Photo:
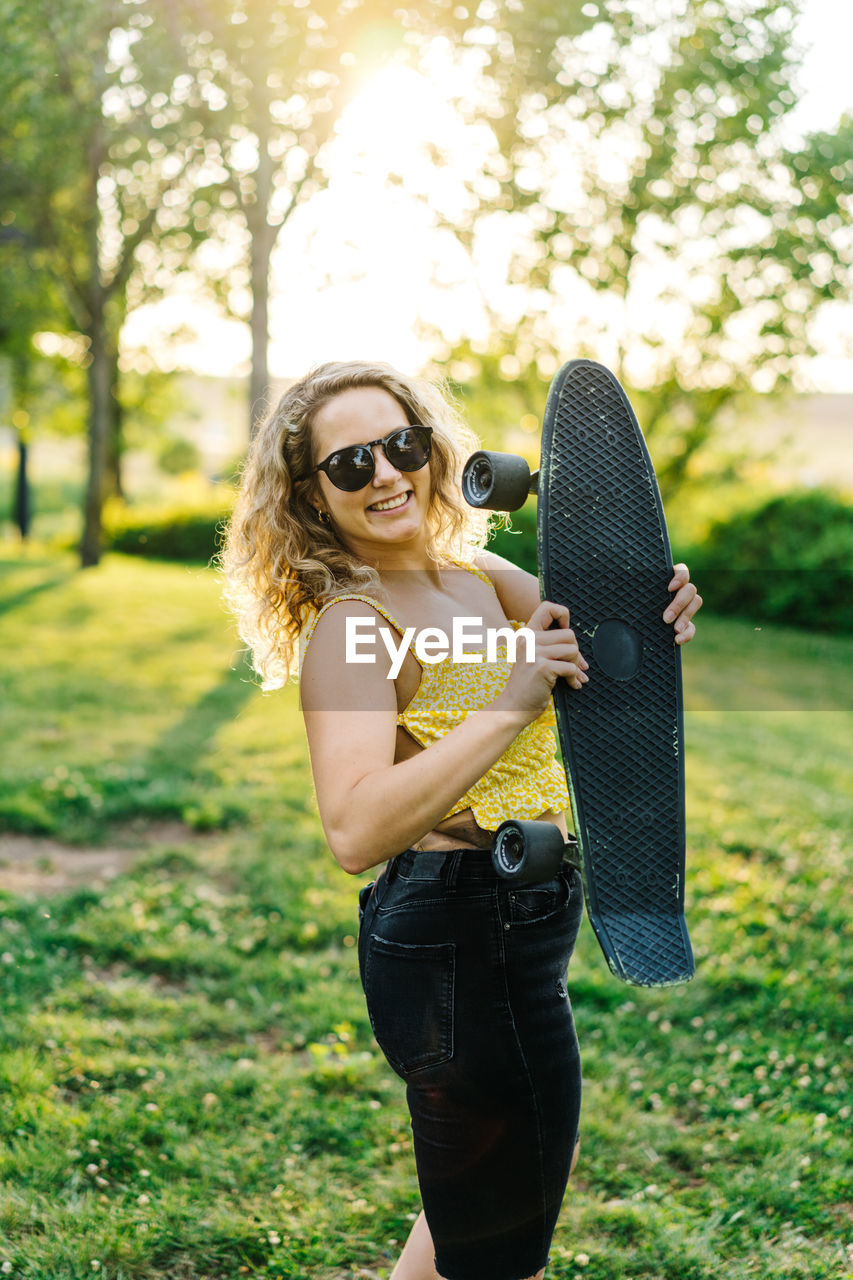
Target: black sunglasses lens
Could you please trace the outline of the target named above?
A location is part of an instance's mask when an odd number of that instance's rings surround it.
[[[375,474],[375,460],[372,447],[365,445],[356,445],[337,451],[330,456],[323,468],[332,484],[343,491],[353,492],[365,487]],[[431,429],[418,424],[394,432],[385,439],[383,446],[385,455],[394,467],[401,471],[412,472],[423,468],[429,459],[431,452]]]
[[[330,481],[341,490],[351,492],[359,490],[368,484],[374,473],[374,457],[371,449],[364,446],[354,446],[334,453],[329,460],[327,473]]]
[[[431,449],[431,432],[422,426],[411,426],[396,433],[387,440],[385,449],[386,455],[393,466],[402,471],[409,472],[421,469],[429,460]]]

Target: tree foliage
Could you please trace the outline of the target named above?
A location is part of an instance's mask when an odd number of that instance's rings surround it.
[[[649,403],[640,406],[665,491],[684,482],[724,410],[755,389],[787,383],[811,348],[815,308],[842,296],[850,275],[851,125],[794,143],[784,125],[797,99],[793,4],[746,0],[608,0],[607,6],[566,0],[482,0],[475,11],[448,2],[406,6],[381,0],[61,0],[1,0],[0,87],[5,109],[0,134],[0,263],[26,264],[14,339],[36,323],[33,304],[83,339],[90,406],[90,464],[84,561],[97,559],[99,516],[110,452],[119,456],[119,335],[128,310],[169,291],[179,270],[203,271],[217,297],[251,323],[254,353],[250,403],[257,408],[267,393],[266,361],[270,259],[282,227],[330,182],[336,124],[358,88],[389,60],[425,65],[438,46],[477,75],[454,103],[459,118],[491,131],[493,151],[471,181],[468,208],[454,211],[452,229],[476,257],[481,234],[495,219],[507,224],[520,246],[510,269],[516,311],[507,314],[483,282],[497,334],[488,369],[471,345],[463,354],[470,369],[515,382],[531,395],[564,354],[592,354],[609,362]]]
[[[853,245],[850,223],[853,168],[849,119],[837,131],[794,142],[786,121],[797,101],[796,4],[716,0],[610,0],[583,8],[595,17],[587,31],[556,41],[552,59],[514,68],[514,101],[502,96],[491,173],[495,193],[480,198],[470,234],[489,216],[512,220],[524,234],[509,277],[519,293],[516,316],[493,314],[494,327],[511,338],[521,369],[539,361],[549,373],[556,355],[590,354],[612,365],[641,394],[643,422],[650,434],[663,489],[670,492],[683,482],[724,412],[755,389],[770,391],[790,385],[812,348],[815,310],[849,291]]]
[[[327,179],[322,157],[347,98],[359,40],[371,44],[371,24],[361,4],[344,5],[318,0],[299,6],[280,0],[251,5],[241,0],[185,0],[177,5],[174,34],[200,102],[198,126],[205,140],[210,182],[199,198],[209,206],[195,226],[221,245],[219,257],[206,251],[206,274],[232,313],[250,322],[253,356],[250,390],[250,428],[255,423],[268,389],[267,361],[270,259],[280,231],[297,208],[317,194]],[[378,4],[373,27],[386,11]]]
[[[180,41],[188,69],[207,108],[200,118],[216,177],[209,190],[209,232],[222,243],[218,280],[213,255],[206,253],[208,279],[233,313],[249,321],[252,335],[252,370],[250,386],[250,429],[255,426],[268,389],[267,359],[270,261],[279,234],[292,215],[326,187],[331,176],[332,146],[340,116],[359,88],[381,67],[391,62],[414,64],[437,40],[446,42],[460,59],[474,59],[491,77],[488,101],[458,104],[462,117],[471,119],[511,102],[520,78],[538,76],[560,38],[589,24],[575,3],[518,5],[504,0],[488,0],[473,14],[464,7],[434,2],[406,7],[393,0],[310,0],[297,6],[290,0],[179,0]]]
[[[39,281],[48,279],[65,312],[64,328],[83,336],[88,382],[89,467],[81,557],[84,564],[97,563],[100,551],[100,526],[108,459],[116,459],[121,408],[118,390],[119,333],[127,312],[129,286],[138,273],[137,301],[145,282],[139,268],[152,245],[173,271],[190,243],[191,207],[204,158],[196,130],[185,126],[184,98],[192,86],[180,80],[163,14],[169,0],[107,0],[94,6],[83,0],[49,0],[36,7],[17,0],[0,0],[0,17],[5,35],[0,61],[0,95],[5,103],[0,145],[0,177],[3,195],[2,223]]]

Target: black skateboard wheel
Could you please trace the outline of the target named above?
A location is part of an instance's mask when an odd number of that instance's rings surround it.
[[[527,820],[507,820],[499,826],[494,837],[492,849],[492,863],[498,875],[519,884],[536,884],[552,879],[558,872],[563,860],[565,846],[562,833],[553,823]]]
[[[531,473],[527,462],[518,455],[498,452],[478,451],[469,458],[464,469],[462,480],[463,493],[468,504],[475,507],[501,511],[514,511],[521,508],[531,492]]]

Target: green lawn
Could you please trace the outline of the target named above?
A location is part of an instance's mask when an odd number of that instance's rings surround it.
[[[33,553],[0,556],[0,614],[2,618],[0,828],[94,846],[160,818],[184,820],[187,839],[151,842],[131,872],[109,882],[37,898],[0,891],[0,1274],[62,1280],[98,1275],[115,1280],[228,1280],[236,1276],[353,1279],[363,1267],[383,1277],[419,1206],[402,1087],[375,1049],[364,1009],[354,952],[358,881],[343,875],[325,848],[315,809],[294,691],[260,694],[209,571],[110,556],[94,571]],[[853,828],[849,765],[853,735],[849,691],[853,641],[702,617],[700,636],[687,650],[688,912],[698,973],[688,986],[657,991],[631,989],[612,978],[586,926],[570,974],[570,990],[584,1054],[583,1154],[564,1207],[549,1270],[550,1280],[831,1280],[850,1275],[849,967],[843,962],[848,913],[844,836]]]

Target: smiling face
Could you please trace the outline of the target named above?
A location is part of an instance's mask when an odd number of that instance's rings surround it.
[[[318,492],[314,505],[320,510],[329,512],[336,535],[355,553],[369,562],[392,546],[420,552],[425,548],[428,534],[426,518],[431,498],[430,464],[415,472],[401,472],[389,462],[382,447],[373,448],[375,471],[371,481],[361,490],[346,492],[335,487],[323,472],[316,473]],[[410,425],[405,409],[389,392],[380,387],[363,386],[348,389],[325,403],[315,414],[312,428],[315,460],[320,461],[336,450],[382,438],[394,431]]]

